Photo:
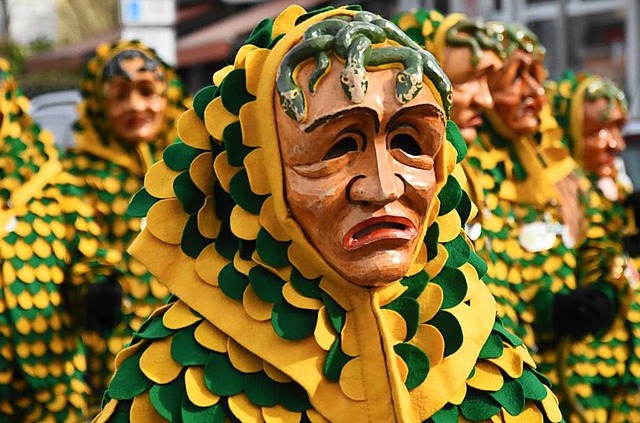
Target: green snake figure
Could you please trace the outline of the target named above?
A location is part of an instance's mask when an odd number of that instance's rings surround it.
[[[140,42],[121,41],[99,46],[86,64],[82,87],[83,100],[80,106],[79,118],[74,127],[75,146],[66,153],[62,160],[63,168],[81,181],[80,188],[87,203],[99,217],[101,229],[109,246],[123,255],[123,260],[118,267],[123,288],[122,319],[119,325],[110,333],[88,332],[83,335],[88,348],[89,382],[94,391],[93,404],[98,405],[113,370],[113,359],[152,311],[168,299],[168,290],[158,283],[147,269],[124,251],[145,222],[126,214],[126,209],[132,195],[139,190],[142,184],[145,170],[159,158],[163,149],[176,137],[174,123],[184,109],[184,89],[174,71],[160,60],[153,51]],[[141,99],[165,103],[164,112],[159,112],[136,105],[133,111],[116,103],[107,107],[109,93],[119,94],[123,99]],[[128,135],[146,127],[138,122],[147,122],[153,119],[159,125],[155,132],[144,133],[136,140],[124,139]],[[110,119],[108,110],[124,110],[123,114]],[[140,67],[139,71],[127,72],[129,66]],[[119,126],[124,128],[123,134],[116,131]],[[146,75],[149,79],[135,79]],[[154,83],[161,87],[156,91]]]
[[[495,31],[497,38],[505,43],[505,54],[508,56],[512,54],[515,50],[520,49],[530,54],[537,56],[544,56],[546,52],[546,48],[540,43],[537,35],[528,28],[522,25],[514,24],[505,25],[500,23],[494,23],[489,26]]]
[[[403,31],[391,22],[381,18],[370,12],[361,12],[354,18],[357,20],[369,21],[383,28],[389,39],[396,42],[401,45],[417,50],[422,58],[423,66],[423,71],[436,85],[436,87],[441,94],[448,93],[448,97],[443,98],[447,112],[451,109],[451,83],[434,56],[430,52],[425,50]]]
[[[616,85],[612,81],[604,80],[597,80],[587,88],[585,92],[585,99],[592,101],[601,98],[605,98],[607,103],[607,107],[603,112],[601,118],[604,122],[609,119],[612,111],[617,103],[618,103],[626,114],[628,111],[628,102],[625,93]]]
[[[340,78],[342,60],[331,48],[332,67],[312,98],[309,94],[308,120],[322,124],[311,131],[290,108],[278,98],[296,83],[283,72],[294,69],[291,54],[299,45],[310,46],[304,32],[340,15],[354,18],[360,11],[344,7],[308,13],[299,6],[290,6],[277,17],[260,23],[230,65],[213,74],[213,85],[200,90],[178,124],[181,139],[163,151],[163,159],[148,170],[144,188],[132,199],[129,214],[147,219],[147,225],[129,249],[174,295],[166,306],[158,308],[136,333],[130,345],[116,357],[116,371],[109,387],[102,412],[94,421],[275,422],[407,422],[512,421],[561,422],[556,400],[521,341],[496,321],[494,302],[480,278],[486,268],[469,243],[462,227],[472,212],[472,204],[460,184],[465,145],[455,125],[446,118],[445,99],[425,72],[423,90],[409,103],[372,104],[370,95],[359,106],[342,93]],[[337,258],[321,252],[298,216],[295,189],[306,190],[314,200],[321,184],[339,186],[333,199],[350,210],[380,210],[376,199],[349,199],[346,191],[358,174],[347,176],[340,160],[355,155],[368,175],[376,172],[372,142],[399,163],[417,163],[398,146],[379,136],[360,151],[349,150],[346,157],[324,159],[319,137],[340,127],[397,132],[410,123],[422,124],[429,118],[439,145],[431,162],[414,169],[417,178],[435,174],[433,201],[417,212],[422,230],[416,238],[417,254],[408,253],[399,279],[378,283],[380,270],[372,265],[373,285],[352,283],[352,273],[337,271]],[[367,68],[371,94],[392,96],[402,62]],[[346,255],[336,223],[354,225],[328,212],[329,218],[305,220],[329,229],[336,251]],[[316,172],[316,179],[294,189],[295,171]],[[298,82],[304,89],[316,62],[300,66]],[[309,212],[328,207],[331,201],[322,199],[310,202]],[[384,123],[396,116],[399,124],[381,125],[367,113],[372,110]],[[290,161],[304,147],[300,166]],[[364,264],[366,260],[345,260],[347,267]],[[318,49],[310,49],[307,59],[317,57]],[[387,45],[372,45],[372,55]],[[378,253],[381,244],[367,244]],[[328,103],[333,109],[317,111]]]
[[[361,103],[364,99],[368,86],[367,74],[365,68],[365,64],[369,62],[371,51],[371,45],[381,43],[386,39],[384,31],[378,26],[364,22],[353,22],[348,24],[336,34],[336,38],[335,51],[338,56],[346,59],[345,65],[341,73],[341,84],[346,95],[355,103]]]
[[[636,421],[640,416],[637,407],[640,400],[637,381],[640,376],[640,350],[637,336],[640,331],[640,296],[630,260],[623,251],[623,237],[630,223],[623,203],[630,192],[630,187],[624,184],[617,174],[604,175],[594,163],[593,157],[603,154],[596,149],[599,143],[623,143],[618,131],[627,120],[628,106],[624,93],[617,85],[608,79],[588,74],[568,71],[548,87],[556,118],[565,131],[564,141],[582,167],[594,187],[594,202],[601,211],[597,216],[603,218],[605,231],[602,240],[607,247],[603,252],[606,258],[604,271],[609,273],[630,290],[621,313],[607,333],[600,337],[588,337],[578,352],[572,356],[568,368],[569,378],[574,381],[577,401],[590,421],[624,422]],[[586,267],[580,270],[585,279],[598,270]],[[623,148],[624,144],[612,147],[615,155]],[[597,104],[596,100],[604,100],[604,104]]]
[[[100,229],[78,186],[80,181],[62,172],[52,134],[40,128],[27,113],[29,102],[21,93],[11,75],[8,62],[0,58],[0,196],[2,203],[0,214],[0,365],[0,422],[83,422],[88,416],[85,354],[79,333],[87,324],[86,313],[88,296],[98,296],[103,309],[110,307],[112,318],[120,299],[117,293],[117,283],[112,277],[113,267],[120,256],[104,249],[99,237]],[[109,288],[116,286],[116,298],[103,296],[93,289],[100,285]]]
[[[398,102],[405,103],[414,98],[422,88],[423,84],[422,81],[423,77],[422,66],[422,56],[413,54],[408,54],[407,50],[412,50],[408,47],[388,47],[377,49],[371,53],[369,64],[373,66],[383,65],[390,61],[403,63],[404,70],[398,73],[396,80],[396,98]]]
[[[339,31],[346,25],[345,19],[332,18],[334,19],[328,19],[320,26],[316,26],[306,31],[303,38],[306,41],[318,38],[323,35],[332,35],[334,38]],[[329,71],[331,63],[329,55],[325,49],[323,49],[316,53],[317,68],[316,68],[310,77],[309,86],[309,90],[311,94],[315,93],[318,84],[325,75]]]
[[[491,33],[492,29],[482,22],[474,19],[460,19],[446,34],[446,41],[447,45],[455,47],[469,47],[472,51],[472,65],[477,65],[484,50],[491,50],[498,53],[503,54],[499,40]]]
[[[341,81],[345,94],[355,103],[361,102],[367,90],[366,66],[382,66],[393,63],[403,63],[404,69],[397,77],[397,85],[396,99],[403,104],[413,99],[422,88],[422,77],[423,73],[433,80],[445,103],[446,112],[450,107],[450,83],[430,53],[420,49],[416,43],[394,25],[374,14],[367,12],[360,12],[354,16],[352,21],[333,19],[318,23],[307,30],[303,42],[288,53],[280,68],[277,82],[280,101],[289,115],[301,123],[306,117],[306,107],[305,96],[301,88],[295,83],[295,68],[307,59],[314,58],[317,64],[309,84],[309,91],[313,94],[319,82],[329,69],[327,51],[334,49],[337,55],[347,63],[342,72]],[[409,49],[388,49],[375,53],[372,59],[371,45],[383,43],[387,39],[395,42]]]

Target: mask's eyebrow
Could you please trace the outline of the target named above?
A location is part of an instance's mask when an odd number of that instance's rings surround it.
[[[419,114],[423,118],[439,118],[444,121],[444,115],[442,110],[433,104],[421,104],[413,106],[404,108],[400,110],[394,115],[390,118],[385,127],[385,130],[388,132],[397,126],[397,121],[406,115],[410,115]]]
[[[378,115],[376,111],[372,109],[364,107],[357,107],[339,111],[330,115],[323,116],[315,120],[304,129],[304,133],[311,133],[320,126],[332,121],[340,118],[346,115],[357,113],[369,114],[373,119],[375,127],[376,132],[378,132],[380,125],[380,121]]]

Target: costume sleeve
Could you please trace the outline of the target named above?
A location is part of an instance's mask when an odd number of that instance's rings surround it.
[[[619,262],[623,254],[622,233],[620,229],[625,225],[619,220],[625,216],[617,216],[612,203],[601,195],[583,175],[580,182],[583,189],[582,201],[585,212],[586,222],[585,239],[579,247],[577,260],[578,282],[579,286],[590,286],[601,291],[607,298],[611,306],[611,314],[608,321],[610,325],[616,314],[626,312],[626,304],[632,293],[625,277],[621,269],[623,265]]]
[[[12,404],[21,409],[11,411],[31,421],[79,419],[86,415],[85,395],[88,389],[84,381],[86,363],[79,333],[82,322],[76,320],[84,315],[84,300],[90,284],[101,284],[111,273],[118,257],[101,248],[95,237],[99,234],[97,228],[80,199],[69,195],[67,175],[62,175],[57,184],[51,184],[35,195],[22,210],[17,210],[8,233],[1,239],[2,265],[2,295],[0,326],[2,333],[2,377],[6,379]]]

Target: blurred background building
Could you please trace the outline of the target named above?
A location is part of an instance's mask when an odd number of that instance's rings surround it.
[[[631,147],[627,155],[628,171],[640,186],[640,64],[640,0],[342,0],[334,1],[312,0],[62,0],[0,0],[0,52],[13,61],[20,82],[29,96],[76,87],[84,58],[100,42],[116,40],[123,33],[136,36],[155,47],[165,59],[176,66],[191,93],[210,83],[213,72],[230,62],[252,28],[265,17],[272,17],[289,4],[296,3],[308,9],[329,5],[360,4],[365,8],[385,16],[418,7],[435,8],[445,13],[461,12],[491,20],[525,23],[535,32],[547,48],[547,64],[552,79],[558,76],[566,69],[585,70],[610,77],[624,88],[632,103],[632,120],[625,130]],[[58,107],[66,97],[70,105],[78,97],[71,94],[67,97],[57,95],[36,103],[41,110],[47,110],[50,103]],[[50,109],[47,116],[56,116]]]

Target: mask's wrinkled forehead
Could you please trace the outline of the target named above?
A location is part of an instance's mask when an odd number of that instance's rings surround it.
[[[285,55],[279,67],[277,78],[277,90],[281,106],[289,116],[299,122],[305,121],[307,114],[307,100],[303,91],[296,81],[296,69],[302,63],[310,59],[315,61],[316,66],[309,80],[309,90],[312,95],[325,75],[329,72],[332,54],[345,64],[340,79],[344,93],[350,101],[357,104],[363,101],[368,89],[368,79],[367,70],[371,68],[400,66],[402,70],[396,75],[395,94],[396,100],[402,104],[409,102],[421,91],[425,78],[434,86],[447,114],[450,108],[451,96],[451,84],[432,54],[424,50],[400,29],[389,21],[369,12],[360,12],[352,16],[341,16],[330,18],[312,25],[305,31],[302,41]]]

